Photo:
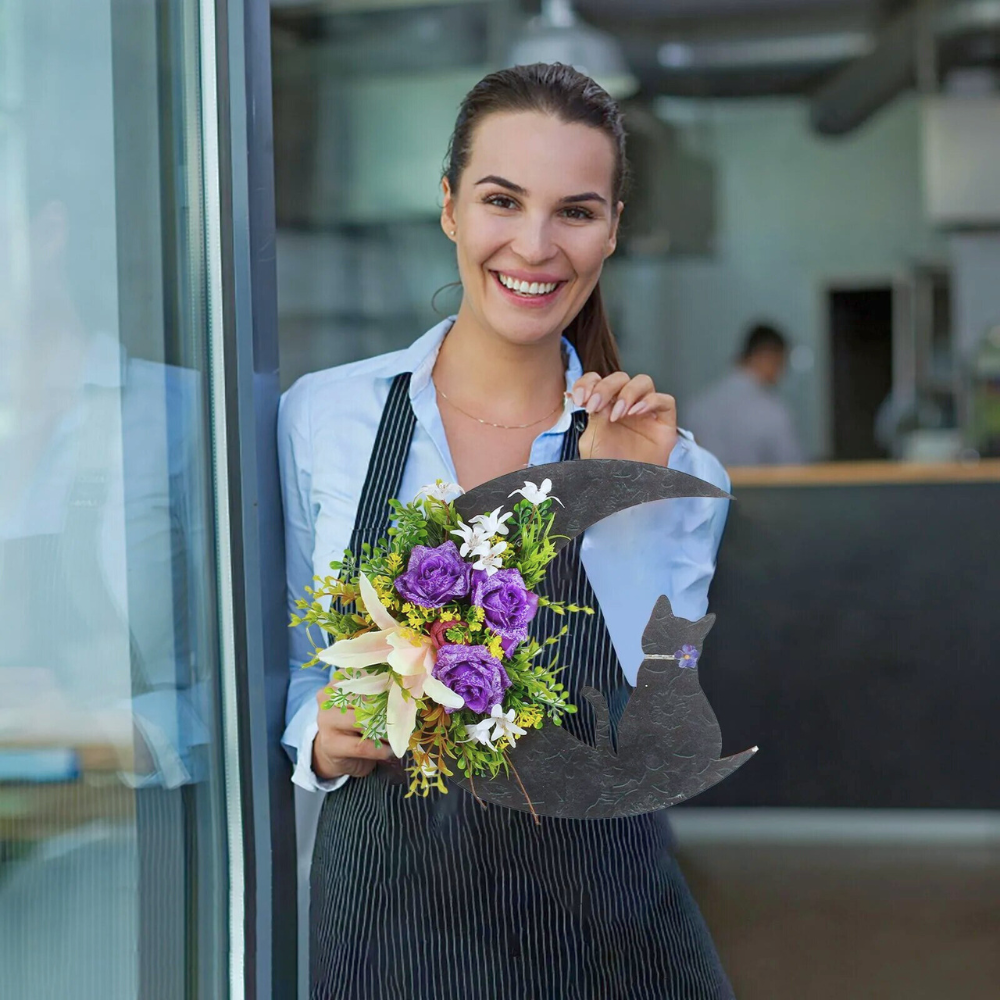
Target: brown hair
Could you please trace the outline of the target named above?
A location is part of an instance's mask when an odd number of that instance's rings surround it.
[[[552,115],[567,124],[584,124],[602,131],[611,139],[615,152],[615,171],[612,184],[613,206],[622,200],[627,186],[628,174],[623,116],[615,101],[593,80],[568,65],[539,63],[505,69],[486,76],[466,96],[460,108],[449,146],[444,174],[453,192],[457,192],[460,178],[469,160],[475,128],[487,115],[504,112],[540,112]],[[606,375],[620,369],[618,349],[608,321],[598,283],[580,311],[564,332],[579,354],[584,370]]]

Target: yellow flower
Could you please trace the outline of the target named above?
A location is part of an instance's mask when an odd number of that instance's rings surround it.
[[[458,620],[458,616],[456,613],[449,611],[442,611],[439,616],[440,620],[444,622]]]
[[[542,721],[543,715],[542,709],[538,706],[534,705],[528,705],[521,708],[516,717],[516,724],[520,727],[527,729],[534,728]]]
[[[503,653],[502,636],[496,635],[488,642],[487,647],[491,655],[498,659],[502,659]]]

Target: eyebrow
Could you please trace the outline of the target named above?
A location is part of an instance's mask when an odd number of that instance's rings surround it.
[[[476,186],[487,184],[494,184],[522,196],[527,194],[527,190],[511,181],[497,175],[488,175],[476,182]],[[565,197],[559,200],[561,204],[573,204],[593,201],[607,205],[607,199],[595,192],[588,192]]]

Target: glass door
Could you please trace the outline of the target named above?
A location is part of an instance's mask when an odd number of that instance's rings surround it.
[[[216,280],[222,252],[212,233],[213,154],[214,95],[205,91],[206,27],[214,24],[214,8],[191,0],[142,4],[100,0],[0,0],[0,995],[11,998],[117,1000],[227,997],[242,974],[244,911],[229,904],[242,895],[239,776],[223,762],[236,744],[234,639],[223,610],[232,603],[219,514],[228,504],[219,431],[223,424]]]

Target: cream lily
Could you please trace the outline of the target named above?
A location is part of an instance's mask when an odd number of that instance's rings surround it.
[[[391,748],[398,758],[405,756],[416,722],[417,702],[426,696],[444,707],[462,708],[465,700],[432,676],[436,650],[432,640],[397,622],[383,605],[368,578],[362,573],[359,579],[360,595],[366,611],[378,629],[353,638],[340,640],[317,654],[318,659],[336,669],[362,671],[334,685],[344,693],[375,694],[388,691],[386,735]],[[391,671],[367,674],[364,668],[387,663]]]

